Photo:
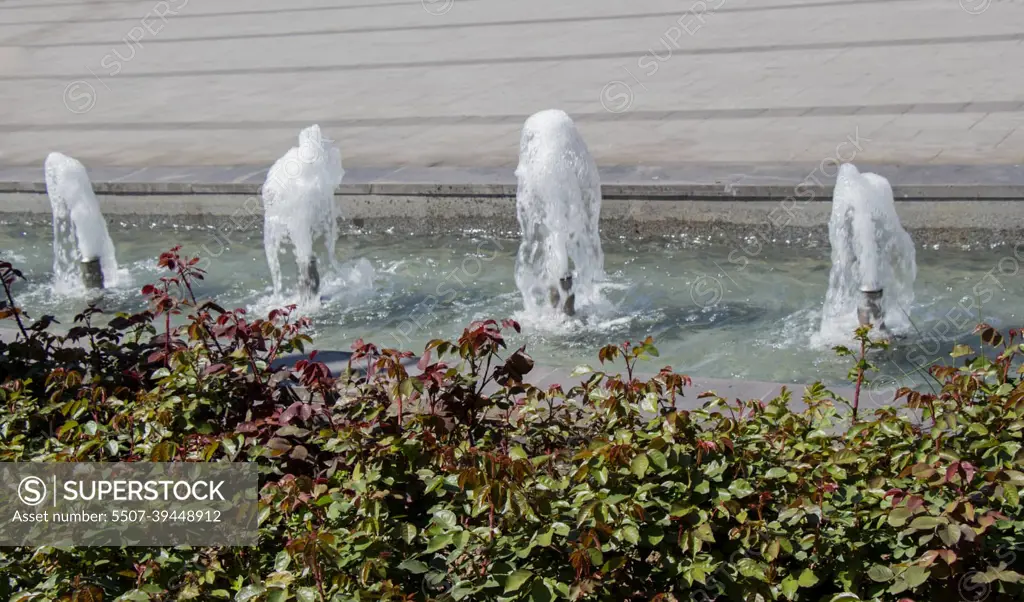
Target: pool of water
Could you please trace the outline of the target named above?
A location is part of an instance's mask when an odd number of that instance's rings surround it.
[[[570,368],[583,363],[597,365],[596,352],[600,346],[653,335],[661,356],[647,366],[653,372],[665,365],[694,376],[801,382],[821,380],[831,384],[845,382],[852,361],[836,357],[828,346],[815,340],[830,267],[827,248],[761,247],[754,241],[732,247],[697,245],[678,240],[605,240],[607,282],[603,285],[604,302],[581,319],[557,324],[524,315],[513,277],[517,240],[476,236],[410,237],[344,232],[337,246],[342,269],[330,272],[322,262],[324,302],[310,309],[317,349],[347,350],[355,338],[418,352],[433,338],[455,338],[472,319],[516,317],[523,325],[523,334],[511,337],[510,345],[524,345],[539,364]],[[1022,261],[1010,247],[982,250],[919,248],[915,304],[910,310],[915,329],[892,349],[874,358],[888,380],[901,383],[921,380],[920,367],[942,357],[957,342],[977,341],[970,333],[979,319],[1001,328],[1021,327]],[[119,264],[127,273],[129,283],[104,293],[103,306],[110,310],[135,311],[144,307],[138,289],[162,275],[155,258],[173,245],[181,245],[183,253],[201,256],[209,277],[197,286],[197,295],[258,312],[295,300],[273,298],[260,232],[232,232],[227,239],[206,228],[111,223]],[[0,256],[22,268],[29,282],[17,288],[18,302],[33,316],[53,314],[65,324],[86,304],[82,298],[55,295],[52,289],[52,231],[48,223],[0,223]],[[294,284],[294,274],[286,274],[286,286]],[[295,264],[283,257],[285,271]]]

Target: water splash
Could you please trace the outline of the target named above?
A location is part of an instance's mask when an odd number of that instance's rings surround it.
[[[586,145],[569,116],[561,110],[544,110],[529,117],[523,126],[518,169],[517,214],[522,236],[515,267],[515,280],[522,297],[526,315],[537,318],[548,317],[563,321],[565,316],[586,311],[601,300],[597,284],[603,277],[604,257],[599,236],[601,193],[597,167]]]
[[[83,262],[99,260],[105,287],[114,287],[125,282],[127,275],[119,271],[115,255],[115,250],[85,167],[79,161],[54,151],[48,155],[44,165],[46,186],[53,214],[54,290],[60,294],[79,294],[86,290],[80,267]]]
[[[340,151],[322,133],[317,124],[300,131],[298,146],[291,149],[272,165],[262,189],[264,212],[264,246],[276,296],[282,294],[283,282],[279,256],[285,243],[290,243],[301,279],[315,270],[317,262],[313,247],[317,239],[324,238],[329,267],[334,270],[339,269],[335,251],[339,213],[333,194],[344,177]],[[303,304],[316,304],[318,299],[307,290]]]
[[[910,327],[909,312],[914,299],[914,283],[916,275],[915,248],[909,235],[902,227],[895,209],[892,187],[885,178],[873,173],[860,173],[853,164],[845,164],[840,167],[835,186],[829,228],[832,265],[817,343],[827,344],[850,340],[858,324],[857,313],[864,291],[882,291],[881,312],[886,328],[895,333],[905,332]]]

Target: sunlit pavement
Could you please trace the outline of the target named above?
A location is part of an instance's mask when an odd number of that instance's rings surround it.
[[[760,162],[814,164],[829,159],[908,164],[1011,164],[1024,162],[1024,80],[1013,72],[1024,54],[1024,2],[1013,0],[645,0],[626,3],[610,0],[339,0],[94,0],[0,0],[0,165],[39,165],[51,149],[74,155],[91,166],[262,165],[294,145],[299,128],[317,121],[339,142],[348,166],[513,166],[521,123],[533,111],[558,106],[573,115],[601,165],[663,165]]]

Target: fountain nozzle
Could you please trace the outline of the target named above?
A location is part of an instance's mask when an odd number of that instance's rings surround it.
[[[573,278],[572,274],[568,274],[559,280],[560,290],[566,294],[565,302],[561,304],[561,293],[552,285],[549,297],[552,306],[557,309],[561,309],[567,316],[575,316],[575,295],[573,291]]]
[[[90,289],[100,289],[104,288],[104,276],[101,264],[100,258],[83,259],[80,264],[80,272],[84,286]]]
[[[858,321],[860,325],[873,325],[878,331],[883,332],[887,331],[884,321],[882,310],[882,304],[883,290],[872,286],[861,286],[861,298],[857,310]]]
[[[298,287],[301,294],[306,297],[313,298],[319,296],[320,284],[320,278],[318,270],[316,256],[309,258],[308,263],[299,262],[298,269]]]

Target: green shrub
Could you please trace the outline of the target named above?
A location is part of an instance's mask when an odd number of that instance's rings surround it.
[[[260,545],[255,548],[7,548],[0,552],[0,595],[13,600],[427,600],[913,600],[1021,600],[1024,530],[1021,508],[1024,385],[1013,369],[1021,345],[984,325],[978,329],[988,355],[957,347],[958,366],[933,369],[942,389],[936,395],[901,389],[893,406],[866,415],[819,384],[807,389],[802,410],[791,409],[789,392],[771,401],[731,401],[706,393],[702,409],[682,412],[676,405],[691,381],[667,368],[648,380],[636,376],[637,362],[658,356],[651,340],[600,349],[600,370],[578,370],[580,385],[539,389],[526,382],[534,363],[523,349],[508,351],[502,334],[514,321],[473,323],[457,341],[431,341],[412,375],[405,365],[412,355],[356,341],[346,375],[332,375],[313,355],[290,369],[271,370],[272,361],[309,343],[306,321],[287,308],[256,320],[195,299],[190,284],[203,273],[174,249],[160,259],[174,274],[142,290],[152,309],[97,325],[99,309],[86,310],[66,335],[51,335],[49,317],[32,323],[11,298],[10,283],[19,276],[9,264],[0,264],[7,298],[0,316],[17,320],[22,337],[0,347],[0,400],[8,410],[0,419],[0,461],[252,461],[261,467]],[[859,332],[863,345],[853,372],[861,385],[869,372],[867,332]],[[620,361],[625,377],[602,369]]]

